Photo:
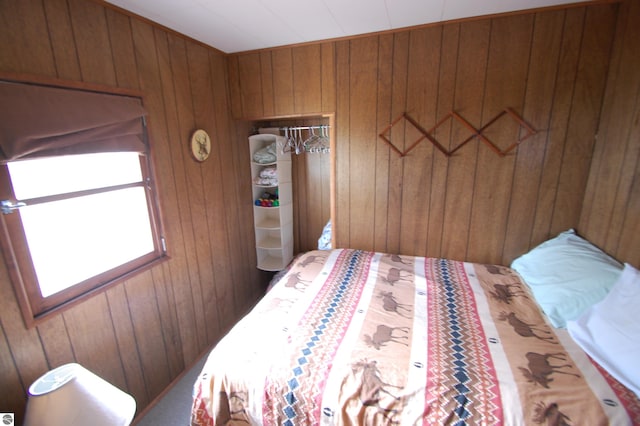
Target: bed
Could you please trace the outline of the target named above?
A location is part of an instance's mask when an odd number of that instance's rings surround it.
[[[345,249],[311,251],[296,258],[262,299],[212,350],[193,389],[192,425],[260,424],[269,425],[343,425],[422,424],[491,425],[495,424],[612,425],[640,424],[640,403],[636,394],[594,361],[572,337],[570,329],[553,325],[519,272],[511,267]]]

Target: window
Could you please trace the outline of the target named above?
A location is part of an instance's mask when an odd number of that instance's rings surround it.
[[[105,128],[78,136],[78,131],[72,130],[74,143],[55,146],[61,133],[56,129],[53,145],[39,140],[37,147],[48,146],[33,156],[34,149],[2,149],[2,153],[15,152],[14,158],[0,159],[0,190],[2,212],[3,250],[27,325],[32,325],[48,314],[123,279],[163,258],[165,253],[154,190],[148,146],[138,142],[146,140],[143,117],[136,117],[134,127],[139,134],[131,149],[126,140],[132,135],[129,130],[104,137]],[[21,138],[10,131],[15,141]],[[110,133],[114,123],[108,122]],[[131,129],[130,122],[124,127]],[[33,138],[23,137],[25,141]]]

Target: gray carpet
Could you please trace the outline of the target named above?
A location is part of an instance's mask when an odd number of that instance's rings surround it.
[[[193,385],[205,362],[208,354],[200,359],[170,390],[144,417],[135,420],[135,426],[188,426],[190,423],[190,416]]]

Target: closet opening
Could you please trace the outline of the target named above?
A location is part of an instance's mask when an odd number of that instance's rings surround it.
[[[335,210],[335,185],[334,181],[335,171],[335,130],[333,113],[309,115],[266,118],[251,121],[251,134],[277,131],[287,141],[285,146],[278,146],[277,149],[289,150],[291,158],[291,170],[293,217],[293,256],[310,250],[335,248],[335,228],[334,224]]]

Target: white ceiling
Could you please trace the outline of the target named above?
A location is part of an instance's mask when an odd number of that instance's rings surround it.
[[[107,2],[141,16],[227,53],[232,53],[390,30],[430,23],[491,14],[529,9],[576,2],[576,0],[106,0]]]

